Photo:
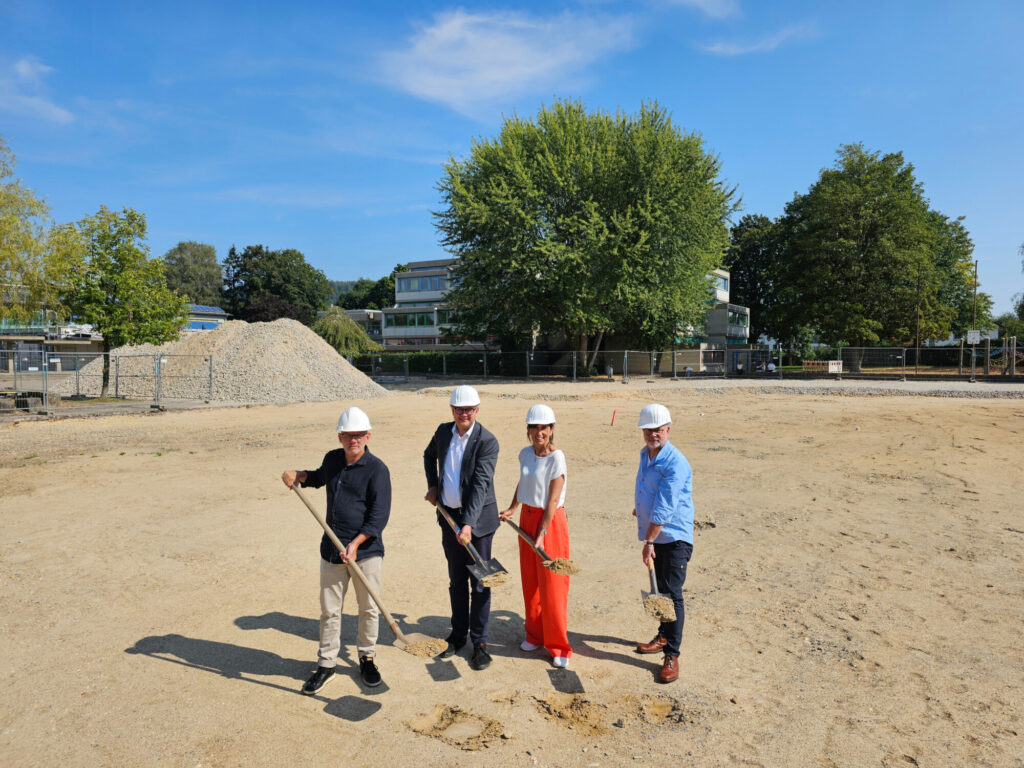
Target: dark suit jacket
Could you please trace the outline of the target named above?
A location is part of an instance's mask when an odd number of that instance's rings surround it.
[[[473,530],[473,535],[480,536],[491,534],[499,527],[498,508],[495,496],[493,479],[499,450],[498,440],[477,421],[465,450],[461,467],[460,479],[462,504],[461,515],[453,516],[458,525],[469,525]],[[436,487],[440,504],[442,492],[441,484],[445,459],[452,439],[453,422],[446,422],[439,426],[424,451],[424,466],[428,487]],[[438,517],[443,526],[448,524]]]

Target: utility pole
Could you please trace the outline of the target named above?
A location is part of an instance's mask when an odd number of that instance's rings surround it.
[[[973,285],[974,293],[972,315],[972,329],[976,330],[977,290],[978,281],[977,276],[978,260],[975,260],[974,267],[974,276]],[[971,366],[971,375],[970,382],[976,382],[975,373],[975,344],[972,343],[971,348],[972,355]]]

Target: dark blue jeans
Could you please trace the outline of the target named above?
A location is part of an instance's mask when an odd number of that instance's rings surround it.
[[[448,567],[452,630],[451,639],[456,644],[463,642],[467,635],[474,644],[487,642],[491,589],[484,587],[467,569],[474,561],[466,548],[460,544],[450,526],[442,519],[440,523],[442,530],[442,543]],[[491,558],[493,537],[492,533],[481,537],[473,536],[471,541],[481,558],[486,561]]]
[[[682,541],[677,541],[664,544],[654,543],[654,568],[659,592],[671,597],[674,603],[676,618],[674,622],[662,622],[657,633],[666,640],[665,653],[674,656],[679,657],[685,614],[683,595],[683,587],[686,577],[687,566],[692,554],[692,544]]]

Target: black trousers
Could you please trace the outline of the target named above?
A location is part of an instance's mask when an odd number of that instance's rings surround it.
[[[466,548],[458,542],[456,535],[443,518],[440,522],[442,533],[442,543],[448,567],[452,630],[451,637],[453,642],[459,644],[468,636],[473,643],[487,643],[491,589],[484,587],[467,569],[474,561]],[[491,558],[493,537],[492,533],[480,537],[473,535],[471,541],[481,558],[486,561]]]
[[[665,653],[679,657],[685,614],[683,595],[683,587],[686,577],[687,566],[692,554],[692,544],[681,540],[664,544],[654,543],[654,568],[659,592],[671,597],[674,603],[676,618],[674,622],[662,622],[657,633],[666,640]]]

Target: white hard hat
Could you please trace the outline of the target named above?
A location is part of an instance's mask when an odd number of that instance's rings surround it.
[[[526,418],[526,425],[554,424],[556,421],[554,412],[549,406],[542,404],[536,404],[529,409]]]
[[[477,392],[473,387],[466,385],[461,385],[452,390],[450,400],[450,405],[456,407],[465,407],[478,406],[480,403],[480,398]]]
[[[337,432],[352,432],[371,431],[371,426],[370,421],[366,413],[357,407],[350,407],[343,412],[338,420]]]
[[[644,407],[641,412],[637,426],[642,429],[654,429],[671,423],[671,418],[669,410],[663,405],[653,403]]]

